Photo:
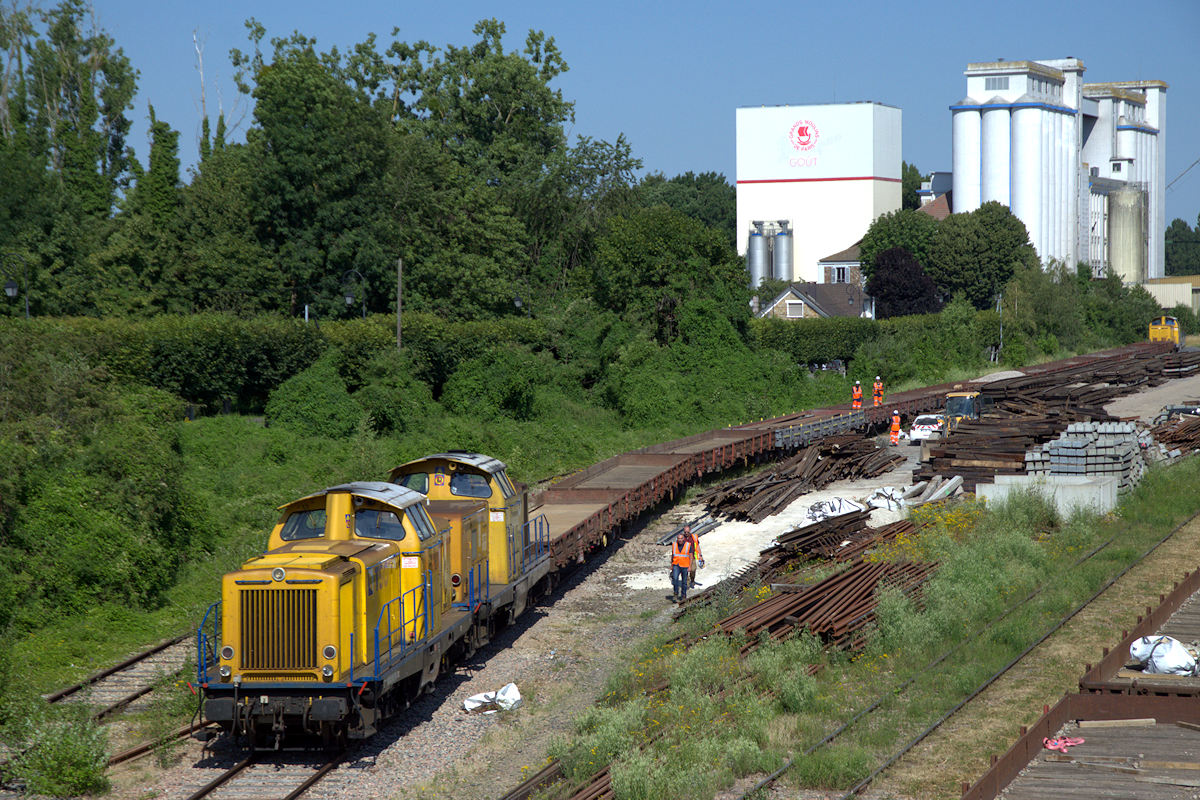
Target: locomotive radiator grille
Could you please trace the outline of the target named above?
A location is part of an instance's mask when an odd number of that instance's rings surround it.
[[[240,591],[241,668],[245,670],[277,670],[316,669],[318,664],[317,629],[317,589],[248,589]]]

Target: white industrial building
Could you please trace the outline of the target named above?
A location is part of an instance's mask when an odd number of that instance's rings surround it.
[[[1006,204],[1024,223],[1041,261],[1059,260],[1071,266],[1083,261],[1099,275],[1110,269],[1132,284],[1164,274],[1165,82],[1143,81],[1083,84],[1084,63],[1074,58],[1038,61],[999,61],[967,65],[967,97],[951,107],[953,118],[953,169],[951,202],[954,213],[972,211],[988,200]]]
[[[805,282],[821,282],[817,260],[831,253],[842,251],[860,239],[876,216],[901,208],[901,109],[872,102],[736,109],[737,253],[746,256],[752,285],[756,286],[765,278]]]

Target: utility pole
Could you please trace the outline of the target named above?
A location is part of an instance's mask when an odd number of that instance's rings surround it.
[[[402,258],[397,258],[397,296],[396,331],[397,350],[400,351],[402,342],[402,278],[403,262]]]

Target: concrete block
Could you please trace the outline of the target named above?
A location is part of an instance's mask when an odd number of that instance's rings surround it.
[[[1079,509],[1104,514],[1116,507],[1120,480],[1111,476],[1060,475],[996,475],[994,484],[977,484],[976,491],[977,496],[988,500],[1002,500],[1013,492],[1035,491],[1051,499],[1061,515],[1068,515]]]

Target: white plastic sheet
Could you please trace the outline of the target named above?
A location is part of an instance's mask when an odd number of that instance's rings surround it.
[[[846,514],[864,510],[862,505],[854,501],[839,497],[835,497],[826,501],[820,501],[809,506],[806,516],[811,521],[818,521]]]
[[[498,690],[474,695],[464,700],[464,710],[470,712],[488,714],[515,709],[521,705],[522,699],[519,691],[514,683],[509,683]]]
[[[1154,637],[1142,637],[1131,644],[1130,653],[1135,660],[1145,663],[1145,673],[1156,674],[1196,675],[1197,661],[1190,655],[1182,643],[1169,636],[1156,636]]]
[[[874,508],[886,509],[892,511],[898,510],[906,505],[904,497],[904,490],[894,487],[883,487],[878,489],[869,497],[867,502],[869,507]]]

